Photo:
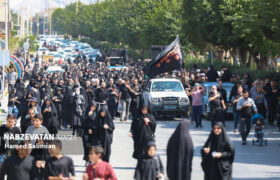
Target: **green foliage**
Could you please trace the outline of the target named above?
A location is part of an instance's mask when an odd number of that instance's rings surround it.
[[[225,50],[240,49],[247,51],[255,58],[259,66],[261,64],[266,65],[268,58],[276,59],[280,54],[280,11],[279,13],[280,5],[280,0],[223,0],[184,0],[183,2],[184,10],[183,33],[188,40],[194,45],[201,50],[208,50],[213,48],[213,47]],[[258,60],[257,56],[260,54],[263,58]],[[242,58],[242,62],[247,61]],[[263,63],[258,61],[265,61]]]
[[[19,42],[19,37],[13,36],[11,36],[9,40],[9,46],[10,52],[14,52],[14,49],[15,51],[18,46]]]
[[[253,80],[260,78],[258,79],[264,79],[265,77],[269,77],[274,80],[279,80],[280,78],[280,73],[274,72],[275,71],[264,70],[252,69],[245,67],[235,66],[231,64],[225,62],[219,61],[221,60],[214,59],[213,62],[214,65],[216,70],[220,70],[223,66],[229,67],[232,72],[238,74],[242,76],[243,75],[248,72]],[[184,57],[184,64],[186,69],[192,69],[193,65],[194,64],[195,64],[200,68],[208,68],[211,64],[211,60],[202,56],[201,58],[196,58],[192,56],[188,55]]]
[[[182,0],[175,0],[171,1],[165,0],[106,0],[90,5],[86,5],[80,4],[78,13],[76,13],[76,4],[74,3],[69,5],[64,9],[57,8],[52,16],[53,27],[56,32],[71,35],[75,37],[81,36],[90,38],[92,42],[105,42],[122,47],[127,46],[131,49],[135,49],[134,53],[138,53],[135,51],[143,52],[149,49],[154,44],[168,45],[181,31],[181,24],[182,20],[181,13],[181,7]]]
[[[280,0],[163,0],[102,0],[90,5],[79,4],[78,14],[76,11],[76,3],[71,4],[63,9],[59,8],[55,10],[52,16],[53,28],[57,33],[70,35],[75,38],[82,37],[86,39],[95,47],[99,45],[108,49],[112,47],[122,47],[127,46],[130,51],[129,53],[135,58],[148,58],[149,50],[152,45],[168,45],[178,35],[180,35],[184,52],[193,54],[204,53],[213,50],[216,56],[220,61],[224,61],[223,52],[229,51],[232,58],[239,59],[241,66],[251,66],[251,64],[263,69],[269,66],[270,59],[274,62],[280,55]]]
[[[20,40],[19,45],[19,47],[23,48],[23,44],[25,43],[28,38],[29,40],[30,47],[29,50],[30,52],[34,52],[40,47],[36,45],[35,42],[37,38],[37,36],[29,35],[31,36],[28,36]]]

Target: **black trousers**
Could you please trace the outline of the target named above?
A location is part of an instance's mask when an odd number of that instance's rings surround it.
[[[242,141],[246,141],[247,138],[250,132],[251,128],[251,118],[249,117],[241,117],[240,122],[240,132],[242,139]]]
[[[258,110],[258,111],[264,118],[265,120],[266,116],[266,109],[264,103],[258,103],[260,104],[256,104],[256,106]]]
[[[274,123],[276,115],[276,110],[277,104],[268,104],[268,121],[270,124]]]
[[[13,84],[8,84],[8,91],[11,92],[15,85]]]
[[[225,113],[223,109],[219,108],[218,109],[214,109],[210,110],[211,118],[211,122],[212,128],[216,122],[222,122],[224,125],[225,121],[224,114]]]

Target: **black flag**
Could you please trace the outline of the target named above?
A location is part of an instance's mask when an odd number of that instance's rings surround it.
[[[145,73],[151,78],[155,77],[155,76],[166,72],[170,72],[176,69],[177,69],[181,68],[183,63],[183,59],[180,42],[179,36],[177,36],[177,38],[167,47],[163,50],[149,63],[148,63],[144,69]]]

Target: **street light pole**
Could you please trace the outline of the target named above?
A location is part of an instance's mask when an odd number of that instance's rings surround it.
[[[5,7],[5,36],[6,34],[5,39],[5,50],[9,50],[9,44],[8,42],[9,38],[8,40],[9,34],[9,27],[8,23],[9,19],[9,0],[6,0]]]
[[[20,28],[19,24],[20,20],[20,10],[18,10],[17,23],[17,35],[19,36],[20,35],[20,31],[19,26]]]
[[[37,13],[37,36],[39,36],[39,13]]]
[[[8,24],[9,18],[9,0],[6,0],[5,3],[5,56],[3,52],[3,56],[2,61],[3,59],[2,67],[2,101],[4,98],[4,92],[5,76],[5,58],[8,53],[9,47],[9,22]],[[9,58],[8,56],[7,58]]]
[[[79,6],[79,0],[76,0],[76,14],[78,14]]]

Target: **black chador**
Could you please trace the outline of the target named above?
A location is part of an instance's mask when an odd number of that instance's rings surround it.
[[[141,157],[138,161],[137,166],[135,170],[135,174],[134,176],[135,180],[160,180],[157,178],[159,174],[164,174],[164,169],[161,160],[159,156],[155,154],[154,156],[150,156],[148,155],[148,151],[152,146],[156,147],[155,143],[151,141],[147,145],[146,154]]]
[[[111,151],[111,145],[113,141],[113,132],[115,127],[112,119],[111,116],[106,107],[102,107],[98,114],[96,118],[96,123],[97,123],[96,127],[97,131],[97,144],[103,147],[104,149],[104,155],[102,159],[107,162],[109,162]]]
[[[89,152],[89,148],[95,145],[96,145],[96,138],[97,132],[96,125],[97,127],[96,120],[96,107],[97,105],[95,101],[91,101],[90,105],[85,114],[85,119],[82,125],[83,129],[84,129],[84,133],[82,137],[83,139],[84,153],[84,157],[82,158],[86,161],[89,161],[89,156],[88,158]]]
[[[192,139],[189,132],[189,125],[190,125],[188,121],[183,120],[180,123],[177,127],[175,131],[170,138],[168,142],[167,151],[167,173],[169,180],[190,180],[191,178],[192,163],[193,155],[193,144]]]
[[[156,128],[156,122],[153,115],[148,112],[148,108],[147,107],[143,107],[141,111],[137,117],[133,119],[130,132],[132,133],[132,135],[134,142],[134,148],[133,157],[137,159],[141,157],[145,152],[146,147],[147,143],[154,140],[154,135]],[[149,121],[150,122],[146,122],[145,119],[148,119]]]
[[[201,152],[202,157],[202,161],[201,165],[205,175],[205,180],[210,180],[214,179],[217,180],[231,180],[232,178],[232,165],[234,158],[234,148],[224,129],[224,127],[222,123],[221,122],[217,122],[214,126],[214,127],[218,127],[222,129],[222,130],[221,134],[217,135],[212,131],[207,140]],[[213,157],[213,152],[218,152],[222,153],[222,157],[218,158]],[[210,148],[210,151],[207,155],[204,151],[204,148]]]

